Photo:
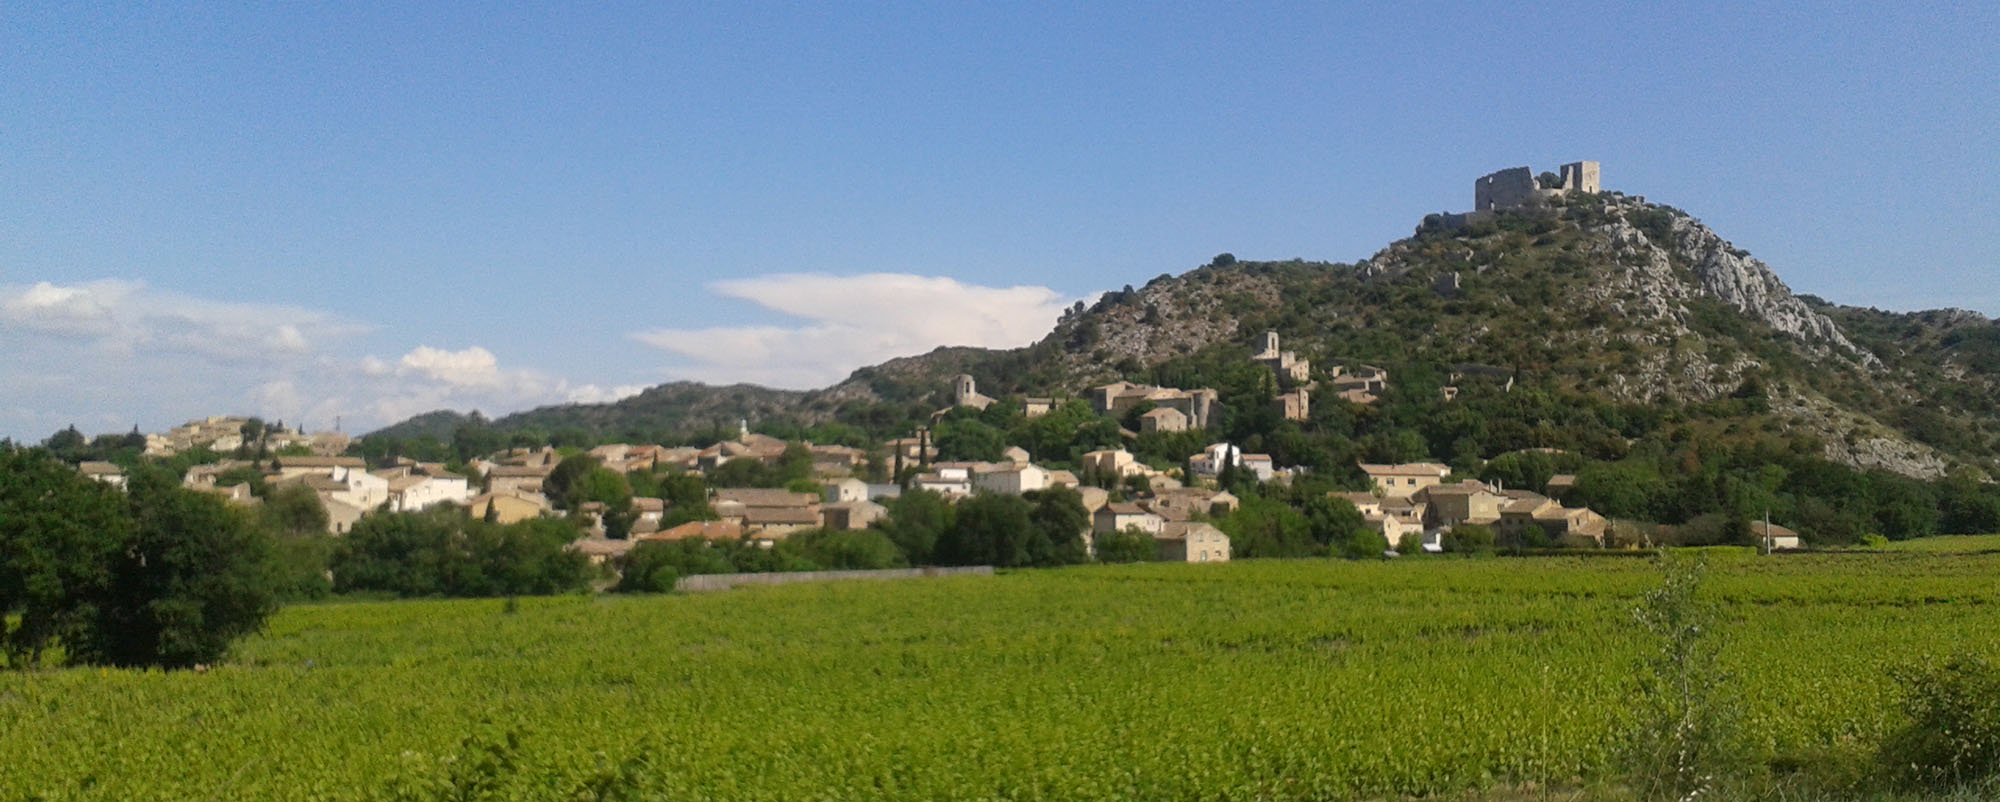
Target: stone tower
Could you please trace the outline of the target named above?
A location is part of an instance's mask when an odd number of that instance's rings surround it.
[[[1561,187],[1565,192],[1596,193],[1600,191],[1600,164],[1594,161],[1582,161],[1563,165],[1560,169]]]

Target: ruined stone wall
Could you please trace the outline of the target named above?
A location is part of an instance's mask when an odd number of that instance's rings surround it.
[[[1498,171],[1480,178],[1475,181],[1475,210],[1488,210],[1520,206],[1536,195],[1536,180],[1530,168],[1525,166]]]
[[[1561,171],[1562,189],[1567,192],[1596,193],[1600,191],[1600,164],[1594,161],[1582,161],[1563,165]]]

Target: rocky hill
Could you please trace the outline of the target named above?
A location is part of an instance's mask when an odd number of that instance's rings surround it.
[[[1962,312],[1894,314],[1834,305],[1793,294],[1772,269],[1680,210],[1612,192],[1561,197],[1469,222],[1444,215],[1428,216],[1413,234],[1357,264],[1238,262],[1226,255],[1192,271],[1107,293],[1092,308],[1071,310],[1040,343],[1010,351],[947,348],[862,369],[834,387],[805,392],[670,383],[613,404],[554,406],[508,416],[492,424],[505,430],[576,428],[613,435],[734,427],[737,420],[805,425],[835,421],[891,432],[944,405],[950,376],[969,372],[987,395],[1064,395],[1119,378],[1172,382],[1197,367],[1243,360],[1257,336],[1268,329],[1317,366],[1377,364],[1415,384],[1452,382],[1458,365],[1512,376],[1519,387],[1669,411],[1752,393],[1769,399],[1748,425],[1808,436],[1836,462],[1930,479],[1961,463],[1991,469],[2000,448],[2000,333],[1992,320]],[[384,431],[406,437],[445,419],[427,416]]]

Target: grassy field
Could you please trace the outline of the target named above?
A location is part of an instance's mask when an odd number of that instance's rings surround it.
[[[970,578],[752,588],[702,596],[524,598],[512,612],[502,600],[325,604],[286,609],[230,663],[201,674],[71,670],[0,676],[0,799],[285,799],[434,798],[444,785],[490,783],[488,799],[594,799],[592,789],[634,781],[675,799],[1312,799],[1454,792],[1499,786],[1588,784],[1606,775],[1629,699],[1630,667],[1646,647],[1629,622],[1636,596],[1659,581],[1648,559],[1309,561],[1079,568]],[[2000,651],[2000,555],[1838,554],[1762,557],[1712,553],[1707,591],[1725,606],[1728,668],[1761,760],[1870,742],[1894,721],[1886,668],[1967,648]]]
[[[2000,551],[2000,533],[1987,535],[1946,535],[1891,542],[1888,547],[1892,551],[1941,553],[1959,553],[1993,551]]]

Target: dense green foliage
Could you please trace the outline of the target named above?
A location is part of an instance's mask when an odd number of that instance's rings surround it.
[[[515,613],[498,600],[314,604],[285,609],[230,662],[206,674],[78,671],[0,675],[0,797],[154,799],[360,799],[486,783],[485,799],[590,798],[613,777],[651,796],[746,799],[1387,799],[1524,783],[1620,782],[1616,756],[1633,713],[1634,669],[1654,647],[1628,613],[1661,580],[1647,559],[1250,561],[1219,565],[1104,566],[949,579],[780,586],[690,596],[522,598]],[[1898,666],[1969,648],[1997,657],[2000,555],[1858,554],[1753,558],[1713,553],[1701,597],[1715,606],[1719,668],[1741,703],[1746,759],[1797,789],[1809,787],[1806,767],[1851,752],[1870,760],[1874,745],[1911,721],[1886,675]]]
[[[331,561],[335,590],[381,592],[405,596],[444,596],[467,597],[558,593],[585,589],[596,573],[584,555],[567,547],[578,537],[575,525],[561,519],[537,518],[504,525],[469,518],[462,507],[443,505],[419,512],[378,513],[362,517],[339,542]]]
[[[108,665],[184,667],[218,660],[236,639],[261,627],[284,589],[283,573],[273,559],[274,537],[249,516],[214,497],[182,489],[176,478],[155,465],[133,469],[123,492],[84,478],[43,450],[0,450],[0,625],[7,666],[34,666],[51,647],[60,648],[68,661]]]
[[[1882,752],[1883,767],[1906,785],[1925,788],[1939,788],[2000,776],[2000,664],[1978,654],[1957,655],[1940,663],[1907,667],[1897,671],[1907,724],[1889,736]]]

